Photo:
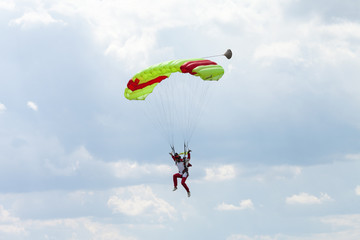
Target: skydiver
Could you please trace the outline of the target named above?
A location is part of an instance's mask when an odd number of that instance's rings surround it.
[[[169,153],[173,159],[175,163],[175,164],[178,168],[179,172],[174,174],[173,177],[174,188],[173,191],[176,191],[177,189],[177,178],[182,178],[181,183],[187,192],[189,198],[191,195],[190,191],[189,189],[185,182],[188,176],[189,176],[188,169],[188,168],[192,166],[189,162],[190,160],[190,154],[191,150],[189,150],[188,153],[187,157],[181,158],[181,156],[177,153],[176,152],[174,156],[172,153]],[[184,155],[186,154],[185,152]]]

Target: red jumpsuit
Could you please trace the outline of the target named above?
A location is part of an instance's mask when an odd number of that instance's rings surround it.
[[[179,155],[180,161],[176,161],[176,157],[172,155],[173,160],[174,160],[176,165],[178,168],[179,172],[173,175],[173,180],[175,189],[177,186],[177,178],[182,178],[181,183],[182,185],[189,194],[190,191],[188,187],[185,182],[188,176],[189,176],[188,169],[191,165],[188,161],[190,160],[190,152],[188,152],[187,160],[185,162]]]

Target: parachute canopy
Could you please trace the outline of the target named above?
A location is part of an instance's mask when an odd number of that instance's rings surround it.
[[[197,76],[206,81],[216,81],[220,79],[223,75],[224,71],[223,67],[212,61],[200,58],[198,59],[192,59],[174,60],[161,63],[151,66],[145,69],[134,75],[132,79],[128,81],[127,87],[124,94],[127,99],[132,100],[145,100],[147,96],[151,93],[157,85],[159,83],[165,79],[170,77],[171,74],[177,72],[184,73],[188,73],[192,75]]]

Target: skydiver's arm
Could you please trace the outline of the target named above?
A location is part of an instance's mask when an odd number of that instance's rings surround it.
[[[175,156],[171,153],[169,153],[174,161],[175,161]]]

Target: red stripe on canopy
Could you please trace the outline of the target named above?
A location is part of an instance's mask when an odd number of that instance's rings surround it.
[[[127,88],[133,91],[144,88],[151,85],[157,83],[159,83],[163,80],[167,78],[167,76],[160,76],[156,78],[141,84],[139,84],[140,80],[136,78],[135,80],[130,79],[127,85]]]
[[[192,70],[199,66],[212,65],[216,65],[218,64],[214,62],[209,60],[200,60],[196,61],[190,61],[183,64],[180,68],[183,73],[189,73],[193,75],[197,73]]]

